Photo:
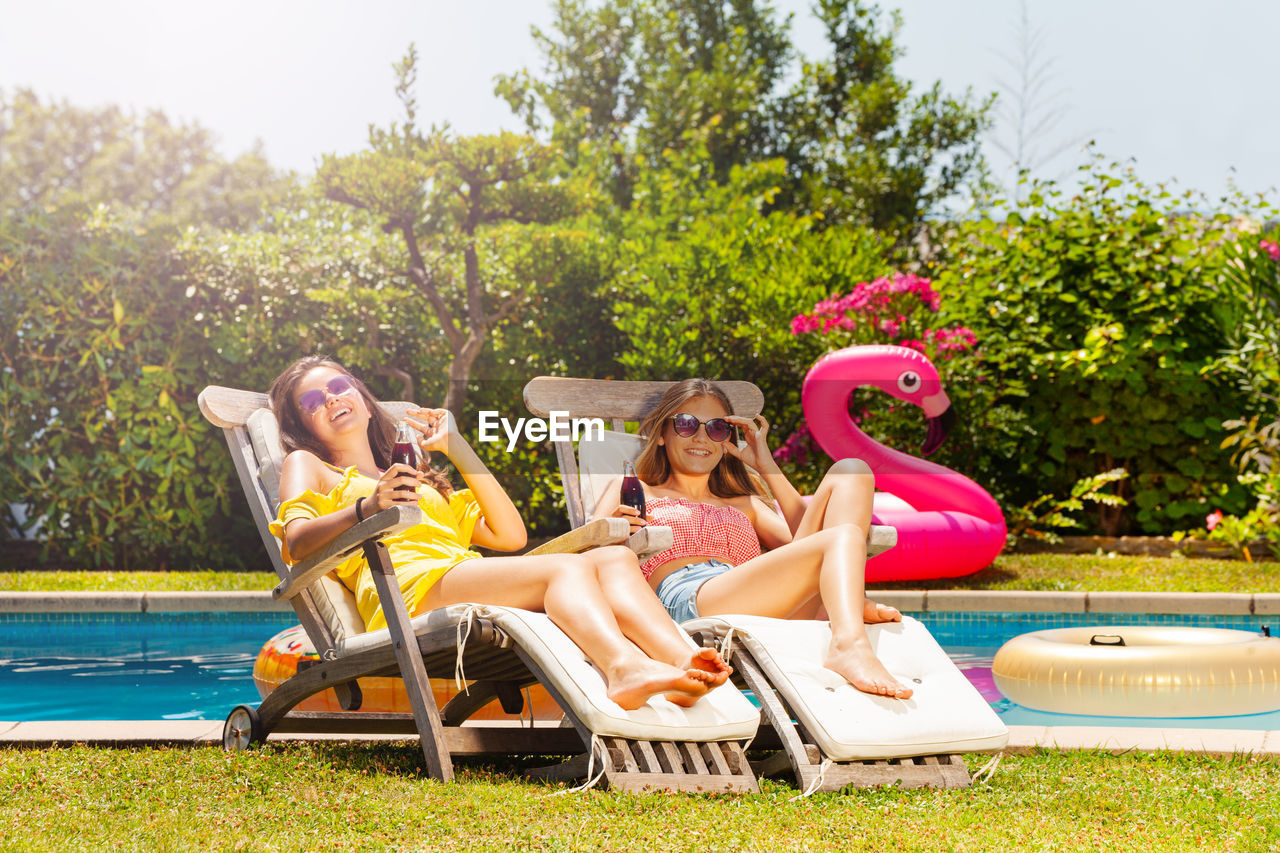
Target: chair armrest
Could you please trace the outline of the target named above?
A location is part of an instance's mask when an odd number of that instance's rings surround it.
[[[580,527],[553,539],[527,552],[527,555],[578,553],[597,547],[623,543],[627,541],[629,530],[629,523],[623,518],[601,518],[589,522]]]
[[[896,528],[886,525],[871,525],[869,530],[867,552],[868,558],[873,557],[896,546],[898,539]]]
[[[674,537],[672,529],[668,526],[655,525],[643,527],[630,537],[626,543],[637,555],[642,561],[646,558],[662,551],[672,548],[674,544]]]
[[[289,600],[338,566],[367,540],[382,538],[387,535],[400,532],[422,522],[422,512],[417,505],[397,505],[381,511],[348,528],[323,547],[320,551],[290,567],[289,577],[281,581],[273,590],[273,597],[278,600]]]

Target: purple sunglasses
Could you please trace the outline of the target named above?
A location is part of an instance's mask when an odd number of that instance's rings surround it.
[[[677,435],[688,438],[693,436],[697,433],[700,426],[704,428],[708,438],[715,442],[722,442],[726,440],[732,435],[733,425],[725,419],[718,417],[702,421],[692,414],[686,413],[679,413],[670,417],[673,424],[673,428]]]
[[[301,411],[308,416],[314,415],[317,411],[325,406],[329,395],[340,396],[351,393],[356,390],[351,377],[344,375],[338,375],[329,380],[325,387],[327,390],[314,389],[301,394],[298,399],[298,405]]]

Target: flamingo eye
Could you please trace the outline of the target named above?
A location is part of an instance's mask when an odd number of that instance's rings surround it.
[[[909,393],[913,393],[919,390],[921,386],[921,377],[914,371],[905,371],[897,378],[897,385],[902,392]]]

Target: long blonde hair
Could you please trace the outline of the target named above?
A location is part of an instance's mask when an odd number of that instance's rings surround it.
[[[691,378],[676,383],[667,390],[654,409],[640,424],[639,431],[646,441],[635,465],[637,476],[649,485],[660,485],[668,480],[672,473],[672,467],[664,447],[658,443],[671,417],[679,412],[685,403],[696,397],[710,397],[718,401],[730,415],[734,413],[729,397],[712,381],[699,378]],[[713,495],[724,498],[763,494],[743,462],[725,452],[710,476],[708,487]]]
[[[282,441],[286,453],[305,448],[321,459],[330,462],[329,451],[311,431],[294,401],[294,391],[306,374],[318,367],[330,367],[347,376],[363,399],[371,415],[367,430],[368,438],[376,466],[384,470],[390,466],[396,425],[361,380],[334,359],[321,355],[311,355],[297,360],[282,372],[272,384],[268,393],[272,409],[278,421]],[[429,484],[446,498],[452,493],[452,487],[445,473],[427,465],[425,460],[420,460],[419,467]]]

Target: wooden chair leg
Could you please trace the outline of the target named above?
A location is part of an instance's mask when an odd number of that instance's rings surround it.
[[[392,640],[419,735],[428,774],[432,778],[442,781],[452,781],[453,767],[433,693],[422,657],[387,549],[381,541],[369,541],[364,544],[364,554],[369,564]]]

